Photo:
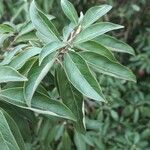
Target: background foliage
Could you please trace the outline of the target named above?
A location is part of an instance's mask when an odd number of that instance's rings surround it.
[[[7,111],[16,122],[20,129],[25,142],[28,149],[69,149],[77,149],[82,150],[87,149],[106,150],[104,149],[117,150],[124,150],[128,149],[135,150],[148,150],[150,147],[149,139],[150,139],[150,75],[150,38],[149,18],[150,14],[149,9],[148,0],[107,0],[109,1],[101,0],[80,0],[76,1],[72,1],[79,13],[82,9],[83,13],[90,7],[94,5],[107,3],[113,6],[113,8],[110,13],[103,18],[106,21],[110,21],[115,23],[124,25],[125,28],[116,32],[111,34],[116,36],[131,45],[136,50],[136,56],[132,56],[121,54],[118,57],[123,64],[130,66],[137,77],[137,84],[130,82],[124,82],[102,75],[98,77],[98,81],[102,84],[104,94],[109,102],[106,104],[98,105],[88,100],[85,105],[86,109],[86,119],[87,133],[84,135],[78,133],[70,126],[64,122],[52,117],[48,119],[39,116],[38,119],[25,112],[19,113],[16,112],[21,111],[17,108],[7,107],[2,102],[0,105],[3,109]],[[28,12],[27,14],[30,1],[22,0],[14,1],[16,0],[0,0],[0,23],[7,21],[12,22],[16,24],[25,22],[29,19]],[[54,21],[58,29],[60,29],[65,25],[67,20],[59,6],[59,0],[38,0],[39,6],[47,13],[53,14],[55,16],[60,19]],[[51,86],[51,79],[45,77],[44,82],[48,90]],[[3,46],[7,45],[9,41],[5,41]],[[3,54],[3,49],[1,49],[0,53]],[[58,93],[53,92],[54,96]]]

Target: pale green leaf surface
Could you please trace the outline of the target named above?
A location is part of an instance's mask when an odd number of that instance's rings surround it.
[[[58,50],[64,47],[66,45],[64,43],[57,41],[53,41],[55,42],[52,42],[48,44],[43,47],[39,57],[39,64],[41,64],[45,57],[52,53],[53,52]]]
[[[82,22],[81,23],[82,28],[84,28],[84,29],[88,27],[95,22],[101,17],[107,13],[107,12],[111,10],[112,6],[108,5],[101,5],[99,6],[95,6],[89,9],[85,14]]]
[[[116,24],[115,24],[108,22],[99,22],[101,23],[97,23],[90,26],[84,30],[80,32],[77,36],[74,41],[74,43],[82,43],[93,39],[96,38],[96,37],[101,35],[107,32],[114,30],[123,28],[123,26]]]
[[[71,110],[62,103],[57,100],[54,100],[44,94],[40,92],[36,92],[32,100],[31,107],[28,107],[26,104],[23,93],[23,88],[21,87],[17,87],[19,88],[13,88],[2,90],[0,92],[0,98],[4,101],[11,104],[16,106],[19,107],[26,109],[31,110],[40,114],[49,115],[55,116],[68,119],[75,121],[76,119],[74,115],[72,114]]]
[[[73,23],[70,23],[70,24],[64,27],[63,30],[63,41],[67,41],[69,39],[69,35],[70,36],[72,31],[74,30],[75,26]]]
[[[26,47],[28,45],[24,44],[21,44],[19,45],[14,48],[9,52],[7,54],[3,61],[0,63],[0,65],[6,65],[10,63],[12,59],[15,55],[16,54],[22,50],[22,48]]]
[[[106,48],[98,43],[93,41],[89,41],[87,42],[81,43],[74,46],[77,47],[79,49],[80,49],[84,51],[89,51],[97,53],[108,58],[113,61],[117,61],[116,60],[114,56],[111,52],[112,51],[110,51]]]
[[[23,51],[23,52],[19,54],[15,57],[14,58],[10,63],[9,66],[10,66],[16,69],[17,70],[21,68],[26,62],[27,60],[36,55],[40,54],[40,53],[42,49],[37,47],[31,47],[33,48],[29,48]]]
[[[28,80],[29,81],[25,82],[24,89],[24,93],[26,102],[29,107],[31,104],[31,100],[36,89],[42,80],[48,72],[52,66],[55,60],[56,54],[57,56],[56,52],[53,52],[53,53],[46,57],[40,66],[39,67],[36,63],[29,72],[28,75]]]
[[[0,133],[1,133],[0,137],[1,137],[0,139],[3,140],[3,144],[4,148],[8,149],[9,150],[25,150],[24,143],[18,128],[16,124],[12,118],[4,111],[1,108],[0,110]]]
[[[43,34],[42,33],[37,31],[36,34],[36,35],[40,41],[46,44],[48,44],[54,41],[48,37],[47,37]]]
[[[131,70],[130,70],[126,67],[122,65],[117,62],[110,61],[108,58],[95,53],[89,52],[81,52],[80,55],[85,59],[88,64],[98,72],[112,76],[118,78],[122,79],[136,82],[136,78],[134,74],[133,74]]]
[[[75,128],[79,131],[84,133],[85,131],[84,116],[84,112],[82,111],[84,111],[83,107],[84,107],[83,97],[81,93],[76,90],[71,84],[67,78],[67,77],[62,67],[60,66],[58,66],[56,72],[58,85],[59,87],[60,97],[61,97],[63,102],[73,113],[76,117],[77,118],[77,122],[75,124]]]
[[[7,33],[14,32],[14,31],[13,27],[10,26],[6,24],[0,24],[0,33]]]
[[[84,95],[94,100],[99,101],[105,101],[101,92],[100,86],[99,85],[95,78],[92,74],[90,70],[89,69],[88,65],[86,63],[83,58],[76,53],[72,51],[71,51],[66,54],[65,53],[64,60],[64,68],[69,81],[73,84],[72,85]]]
[[[113,51],[125,53],[129,53],[130,54],[135,55],[134,49],[132,47],[125,43],[111,36],[107,35],[103,35],[99,36],[93,40],[104,46]]]
[[[12,67],[6,66],[0,66],[0,83],[14,81],[18,82],[16,81],[27,81],[27,78],[22,75],[14,69]]]
[[[54,41],[57,41],[58,39],[57,34],[58,36],[58,32],[55,27],[52,23],[42,11],[38,9],[36,5],[34,0],[33,0],[30,6],[30,17],[33,24],[37,30],[38,31],[47,37],[48,37]]]
[[[67,0],[61,0],[61,6],[63,11],[67,17],[70,21],[77,25],[78,23],[78,15],[73,5]]]

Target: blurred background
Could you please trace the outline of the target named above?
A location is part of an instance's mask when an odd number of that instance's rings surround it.
[[[46,142],[50,142],[50,147],[47,149],[56,149],[69,150],[71,149],[88,150],[150,150],[150,1],[148,0],[71,0],[80,15],[81,10],[84,14],[87,9],[93,6],[103,4],[109,4],[113,6],[113,9],[106,15],[102,19],[102,21],[109,21],[126,26],[124,29],[109,33],[132,46],[135,50],[137,56],[131,56],[127,54],[115,54],[123,65],[129,66],[137,77],[137,84],[130,82],[126,82],[102,75],[98,76],[98,80],[109,103],[107,104],[97,105],[91,102],[86,102],[86,119],[87,133],[83,135],[74,131],[68,126],[64,122],[56,125],[55,123],[55,119],[52,118],[43,122],[43,128],[40,129],[40,132],[35,134],[27,131],[23,133],[23,126],[21,133],[30,135],[30,140],[27,135],[24,138],[29,147],[31,145],[27,143],[32,143],[32,149],[47,150]],[[0,23],[6,22],[10,22],[15,24],[19,24],[23,23],[29,19],[28,9],[31,1],[29,0],[0,0]],[[62,31],[63,26],[67,23],[67,19],[62,12],[60,5],[60,0],[36,0],[40,8],[46,13],[54,15],[57,19],[54,19],[54,23],[57,27],[59,31]]]

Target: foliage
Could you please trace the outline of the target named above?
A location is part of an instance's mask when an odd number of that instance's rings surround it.
[[[0,41],[1,45],[0,79],[1,87],[0,93],[1,105],[1,111],[0,128],[5,123],[7,127],[1,134],[0,140],[5,149],[25,149],[43,149],[76,149],[94,149],[149,149],[149,145],[148,140],[150,136],[149,111],[149,84],[145,84],[150,81],[148,77],[149,71],[149,39],[147,39],[147,32],[138,35],[135,40],[129,39],[130,35],[130,30],[136,29],[130,27],[127,31],[111,32],[111,35],[104,34],[110,31],[122,28],[122,26],[108,22],[110,19],[116,20],[116,12],[108,18],[106,17],[107,22],[103,22],[99,18],[106,14],[112,7],[108,5],[95,6],[89,9],[85,14],[81,13],[79,17],[73,5],[67,0],[61,0],[61,3],[52,0],[48,8],[49,0],[43,1],[38,0],[38,4],[45,10],[45,14],[34,1],[31,3],[29,14],[28,11],[29,2],[21,0],[15,3],[16,7],[21,6],[19,10],[14,7],[9,9],[12,12],[13,16],[6,18],[0,18],[3,20],[8,20],[12,18],[10,22],[6,22],[0,25],[0,29],[1,37]],[[116,39],[112,35],[116,35],[123,38],[137,48],[139,55],[130,58],[134,62],[128,65],[137,72],[138,85],[131,82],[127,83],[124,80],[136,81],[135,77],[129,69],[118,62],[116,58],[120,52],[126,53],[134,55],[134,50],[128,45],[121,41]],[[132,27],[131,17],[134,13],[140,11],[139,5],[132,5],[133,11],[130,11],[128,15],[122,15],[127,10],[129,3],[122,10],[120,7],[120,15],[122,22],[117,22],[120,24],[126,24],[126,19]],[[58,4],[60,4],[65,15],[65,17],[60,25],[61,15],[56,14],[57,19],[53,16],[48,14],[52,5],[54,5],[57,3],[56,7],[52,13],[53,14],[59,10]],[[1,5],[1,11],[4,6],[10,8],[9,2],[7,5]],[[117,80],[106,75],[122,79],[121,81]],[[124,57],[120,57],[120,61],[124,63]],[[140,49],[146,51],[141,54]],[[8,134],[6,138],[4,131]],[[104,103],[107,99],[108,103]],[[102,22],[95,22],[98,20]]]

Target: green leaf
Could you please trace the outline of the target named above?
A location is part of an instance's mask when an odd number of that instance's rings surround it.
[[[33,25],[31,22],[32,21],[27,21],[29,22],[25,22],[21,27],[19,30],[19,35],[18,33],[17,37],[21,37],[20,36],[28,33],[34,30],[34,26]]]
[[[0,34],[0,48],[4,47],[5,44],[4,44],[6,40],[12,36],[12,34]]]
[[[10,66],[16,69],[17,70],[21,68],[26,62],[27,60],[36,55],[40,54],[41,50],[42,49],[37,47],[33,47],[31,48],[26,49],[21,53],[19,54],[15,57],[14,58],[10,63],[9,66]]]
[[[35,31],[32,31],[30,32],[17,37],[15,41],[16,43],[25,42],[33,41],[37,41],[38,39],[36,35]]]
[[[99,5],[101,6],[96,6],[89,9],[84,16],[83,21],[81,23],[82,28],[84,29],[88,27],[95,22],[101,17],[107,13],[107,12],[111,10],[112,6],[108,5]]]
[[[6,66],[0,66],[0,83],[3,83],[13,81],[17,81],[15,82],[20,81],[27,81],[27,78],[22,75],[14,69],[10,67]]]
[[[57,79],[60,95],[60,98],[61,96],[63,102],[73,113],[77,119],[77,122],[75,124],[75,128],[79,131],[84,133],[85,132],[84,115],[84,111],[83,113],[84,107],[83,97],[82,94],[75,89],[68,80],[66,75],[62,67],[60,66],[58,66],[56,71]]]
[[[31,106],[31,100],[35,91],[42,80],[46,75],[48,73],[54,62],[57,54],[55,53],[57,52],[53,52],[53,53],[46,57],[45,59],[39,67],[36,63],[29,72],[28,76],[28,80],[29,81],[25,82],[24,89],[24,93],[26,102],[28,106]]]
[[[14,32],[14,29],[10,26],[6,24],[0,24],[0,33],[7,33]]]
[[[43,48],[40,54],[39,59],[39,64],[41,64],[45,57],[52,53],[53,52],[58,50],[64,47],[66,45],[64,43],[57,41],[53,41],[55,42],[52,42],[43,47]]]
[[[84,30],[80,32],[77,36],[74,41],[74,43],[82,43],[93,39],[96,38],[96,37],[101,35],[107,32],[118,29],[123,28],[123,26],[116,24],[115,24],[108,22],[99,22],[101,23],[97,23],[90,26]]]
[[[134,49],[127,44],[111,36],[107,35],[102,35],[98,37],[93,40],[104,46],[113,51],[125,53],[129,53],[130,54],[135,55]]]
[[[5,65],[9,64],[15,55],[16,54],[22,50],[22,48],[26,47],[28,45],[22,44],[19,45],[14,48],[9,52],[7,54],[3,61],[0,63],[0,65]]]
[[[29,59],[23,66],[19,71],[20,73],[26,76],[27,76],[29,72],[35,63],[38,59],[38,57],[34,57],[30,59]]]
[[[76,53],[72,51],[71,51],[66,54],[65,53],[64,60],[64,68],[69,81],[73,84],[72,85],[84,95],[94,100],[101,101],[105,102],[105,101],[101,92],[100,86],[99,85],[95,78],[92,74],[90,70],[89,69],[88,65],[86,63],[83,58]]]
[[[73,30],[74,30],[75,26],[73,23],[70,23],[70,24],[64,27],[63,30],[63,41],[67,41],[68,40],[70,35]]]
[[[44,94],[40,92],[36,92],[33,97],[31,104],[31,107],[29,107],[27,106],[24,98],[23,89],[22,87],[17,87],[19,88],[11,88],[3,90],[0,91],[0,96],[1,100],[2,100],[6,102],[21,108],[27,109],[38,113],[40,114],[49,115],[60,117],[68,119],[75,121],[76,119],[74,115],[72,114],[71,110],[62,103],[56,100],[54,100]]]
[[[45,36],[48,37],[54,41],[58,41],[58,32],[52,23],[43,12],[38,9],[36,5],[34,0],[33,0],[30,6],[30,17],[33,24],[37,30],[38,31]]]
[[[70,137],[68,133],[66,132],[68,131],[64,131],[64,133],[62,139],[62,149],[69,150],[71,150],[72,144],[72,142]]]
[[[37,30],[36,35],[40,41],[46,44],[48,44],[54,41],[48,37],[47,37],[39,32]]]
[[[134,74],[133,74],[131,70],[130,70],[126,67],[122,65],[117,62],[114,62],[105,57],[95,53],[89,52],[83,52],[79,54],[86,60],[88,64],[98,72],[112,76],[118,78],[131,81],[136,82],[136,78]]]
[[[90,51],[96,53],[97,53],[108,58],[113,61],[117,61],[116,60],[114,56],[108,49],[101,45],[93,41],[90,41],[86,42],[75,45],[75,47],[84,51]]]
[[[24,143],[23,139],[17,126],[13,119],[3,110],[0,107],[0,143],[1,149],[6,150],[25,150]]]
[[[83,137],[84,137],[84,135],[80,133],[76,132],[75,131],[74,137],[74,141],[77,148],[77,150],[86,150],[87,149],[86,144]]]
[[[67,0],[61,0],[61,6],[63,11],[70,21],[77,25],[78,23],[78,15],[73,5]]]

